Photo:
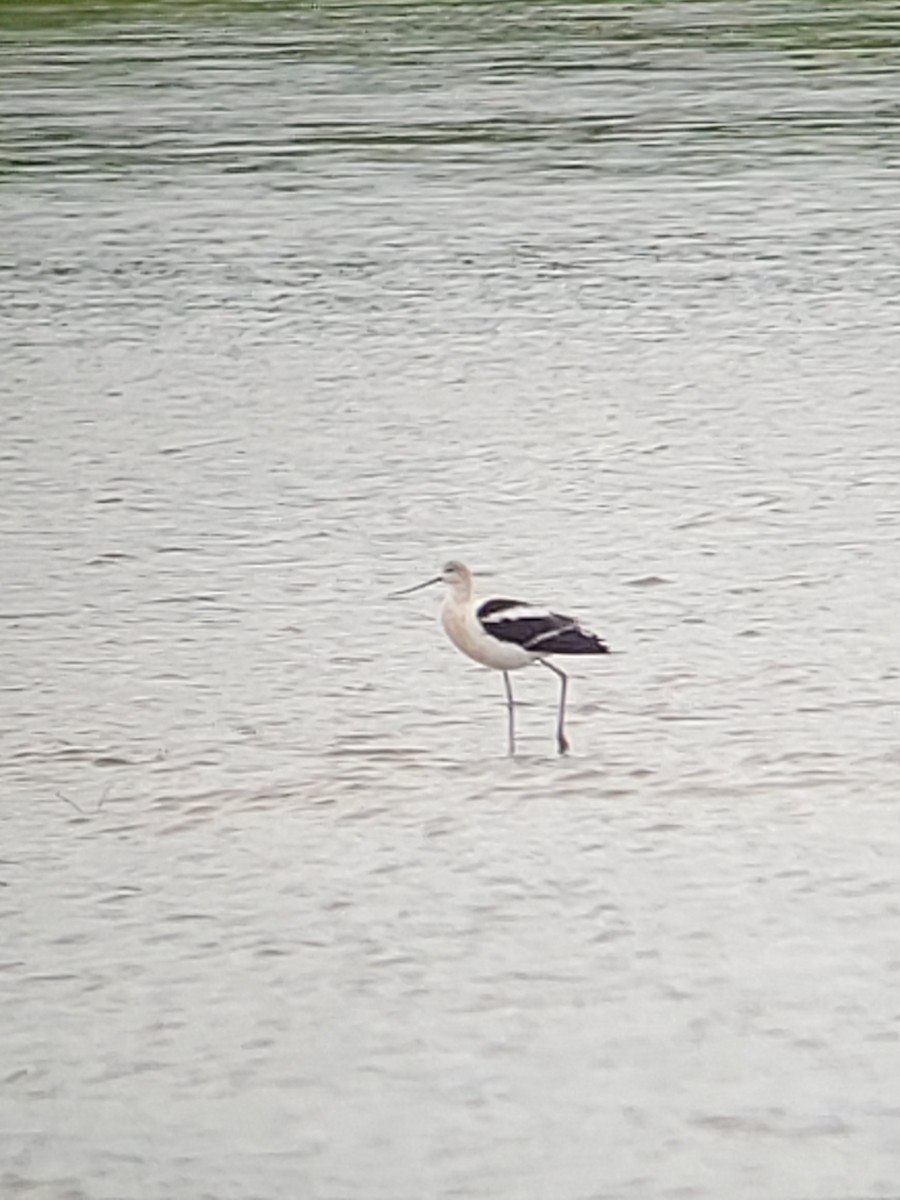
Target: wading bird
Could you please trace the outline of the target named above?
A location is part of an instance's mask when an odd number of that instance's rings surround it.
[[[449,561],[438,575],[420,584],[391,594],[400,597],[442,581],[449,589],[441,611],[442,624],[448,636],[457,648],[477,662],[503,673],[508,713],[509,754],[515,754],[514,701],[508,673],[536,662],[554,672],[561,681],[556,743],[561,755],[570,749],[564,732],[567,674],[546,659],[551,655],[592,655],[609,653],[608,646],[597,636],[581,628],[575,619],[517,600],[499,597],[476,599],[473,594],[473,575],[465,565],[457,561]]]

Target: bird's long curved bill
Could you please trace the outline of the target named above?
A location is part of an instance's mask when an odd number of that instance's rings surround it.
[[[387,594],[389,598],[393,598],[403,596],[421,590],[434,584],[442,581],[442,576],[436,576],[424,582],[405,589],[404,589]]]

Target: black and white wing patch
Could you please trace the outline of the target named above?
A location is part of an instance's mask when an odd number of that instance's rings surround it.
[[[504,598],[492,598],[482,602],[477,609],[478,619],[485,632],[501,641],[515,644],[536,655],[563,654],[593,654],[608,653],[608,647],[599,637],[581,628],[574,618],[538,608],[521,601]]]

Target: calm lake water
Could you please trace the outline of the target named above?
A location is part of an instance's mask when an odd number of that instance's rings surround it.
[[[900,589],[900,107],[900,15],[887,3],[423,4],[95,4],[0,5],[0,423],[0,1195],[6,1200],[865,1200],[900,1195],[900,667],[896,648]],[[522,755],[506,759],[502,680],[459,657],[436,626],[437,594],[386,600],[453,556],[471,563],[486,588],[572,609],[622,653],[572,664],[569,758],[553,756],[556,680],[541,671],[516,676]]]

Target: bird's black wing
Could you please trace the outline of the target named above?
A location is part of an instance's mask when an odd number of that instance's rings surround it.
[[[504,598],[492,598],[482,602],[477,609],[477,616],[485,632],[501,641],[513,643],[534,654],[596,654],[609,652],[606,644],[597,636],[582,629],[574,618],[536,607],[521,601]]]

